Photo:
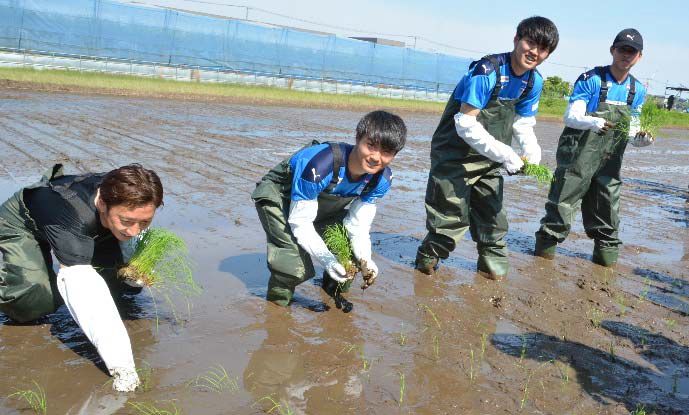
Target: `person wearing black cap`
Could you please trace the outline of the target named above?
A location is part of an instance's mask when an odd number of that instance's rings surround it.
[[[595,68],[582,74],[575,83],[564,118],[565,128],[560,137],[556,155],[557,167],[545,207],[546,213],[536,234],[534,255],[553,260],[557,243],[562,243],[570,231],[576,207],[580,202],[584,227],[588,236],[594,240],[593,262],[608,267],[616,263],[621,242],[618,237],[619,219],[618,214],[621,183],[620,172],[623,155],[628,142],[637,147],[649,146],[655,139],[648,133],[640,130],[639,116],[646,92],[642,84],[630,74],[630,69],[642,58],[643,40],[641,35],[635,28],[619,31],[610,48],[613,64]]]

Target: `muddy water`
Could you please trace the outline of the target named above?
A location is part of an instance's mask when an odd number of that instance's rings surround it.
[[[689,413],[689,208],[686,189],[689,182],[689,132],[667,130],[653,147],[626,151],[620,234],[625,243],[617,269],[611,272],[589,262],[593,243],[587,239],[578,217],[573,234],[559,247],[556,260],[549,262],[530,255],[548,190],[525,177],[506,177],[506,208],[510,222],[508,238],[512,268],[505,281],[487,281],[475,273],[476,252],[468,236],[432,279],[412,271],[413,254],[425,231],[423,199],[428,166],[429,139],[440,115],[403,114],[411,133],[408,146],[395,161],[393,191],[382,201],[372,235],[381,277],[371,289],[349,293],[355,311],[344,315],[322,294],[316,280],[299,286],[294,306],[284,310],[264,301],[267,279],[264,236],[248,196],[262,173],[311,139],[353,141],[352,132],[362,112],[40,93],[0,90],[0,199],[35,180],[54,162],[65,162],[69,172],[102,171],[134,161],[159,171],[165,186],[167,202],[156,218],[157,225],[171,228],[187,238],[204,293],[193,301],[192,313],[175,322],[167,306],[158,303],[158,325],[153,300],[147,294],[123,299],[120,306],[139,366],[152,368],[147,390],[128,395],[114,394],[97,355],[64,308],[35,324],[17,325],[0,316],[0,396],[5,396],[36,381],[46,389],[50,414],[137,413],[131,404],[143,401],[162,409],[178,408],[184,414],[328,413],[425,414],[509,414],[513,413],[588,414],[625,414],[643,406],[650,413]],[[546,163],[552,167],[560,123],[540,122],[537,127]],[[222,365],[230,380],[219,393],[195,380]],[[30,413],[20,400],[0,400],[1,413]]]

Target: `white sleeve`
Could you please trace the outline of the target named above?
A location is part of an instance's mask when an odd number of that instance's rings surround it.
[[[522,149],[523,155],[531,164],[539,164],[541,159],[541,149],[538,143],[537,138],[534,132],[534,127],[536,124],[536,118],[533,116],[524,117],[517,115],[513,124],[513,137]]]
[[[339,263],[335,257],[328,249],[325,243],[315,229],[313,223],[317,215],[318,209],[318,204],[317,200],[305,200],[301,201],[291,201],[288,222],[292,231],[299,245],[325,268],[328,269]]]
[[[577,100],[568,104],[564,117],[564,122],[567,127],[583,130],[591,130],[597,133],[605,124],[605,119],[599,117],[587,116],[586,113],[586,102],[583,100]]]
[[[343,225],[347,230],[352,247],[354,255],[357,259],[371,262],[372,253],[370,235],[370,228],[376,213],[376,204],[363,202],[361,199],[357,199],[352,202],[347,215],[343,221]]]
[[[114,375],[116,370],[133,370],[135,366],[129,336],[119,314],[107,285],[103,279],[91,265],[76,265],[60,268],[57,278],[58,289],[70,313],[79,326],[97,350],[111,374]]]
[[[515,158],[520,161],[519,157],[510,146],[500,142],[494,138],[491,134],[486,131],[482,124],[478,122],[477,118],[460,112],[454,116],[456,130],[459,136],[471,147],[480,154],[494,161],[501,163],[516,163]]]

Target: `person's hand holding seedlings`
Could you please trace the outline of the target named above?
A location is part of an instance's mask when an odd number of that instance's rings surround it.
[[[643,131],[639,131],[630,141],[633,146],[638,147],[645,147],[652,144],[655,139],[651,133]]]
[[[373,284],[378,274],[378,267],[372,259],[372,253],[370,236],[369,231],[376,213],[376,205],[373,203],[368,203],[364,202],[360,199],[356,199],[351,205],[347,215],[343,221],[343,224],[348,234],[351,243],[352,251],[359,264],[364,281],[362,288],[363,290]]]
[[[617,124],[600,118],[603,122],[602,121],[603,126],[598,129],[597,134],[602,136],[603,135],[604,135],[609,131],[615,128],[616,125]]]

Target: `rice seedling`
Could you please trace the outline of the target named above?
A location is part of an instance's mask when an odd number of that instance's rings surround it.
[[[470,370],[469,377],[471,382],[473,383],[475,377],[474,368],[474,352],[473,347],[470,347]]]
[[[398,341],[398,343],[401,345],[399,346],[403,346],[406,344],[407,336],[406,334],[401,331],[399,334]]]
[[[521,364],[526,356],[527,348],[527,340],[525,335],[522,335],[521,337],[522,341],[522,345],[520,353],[520,358],[519,363]]]
[[[145,232],[138,243],[130,261],[126,266],[119,269],[117,274],[120,278],[132,280],[148,288],[154,298],[154,292],[160,294],[171,307],[175,320],[178,320],[177,315],[172,299],[173,294],[181,294],[187,301],[188,308],[190,308],[189,298],[200,293],[201,289],[193,278],[193,273],[188,256],[188,251],[184,240],[169,230],[160,228],[151,228]],[[154,300],[154,305],[157,315],[157,307]]]
[[[362,364],[362,372],[369,372],[372,364],[372,359],[367,358],[364,351],[362,346],[359,346],[351,344],[346,346],[338,354],[346,353],[345,354],[349,353],[353,351],[357,353],[361,360]]]
[[[138,368],[136,370],[140,380],[140,383],[137,389],[142,392],[146,392],[152,390],[152,368],[147,362],[143,362],[143,364]]]
[[[671,330],[676,326],[677,322],[677,320],[669,318],[665,319],[664,318],[664,322],[669,329]]]
[[[275,400],[272,395],[268,395],[261,398],[255,402],[251,406],[253,407],[261,402],[265,402],[273,406],[268,409],[264,411],[269,414],[273,413],[274,410],[276,414],[281,415],[294,415],[294,413],[287,404],[284,404]]]
[[[592,308],[587,312],[587,316],[589,319],[594,328],[599,328],[604,317],[604,314],[602,310],[596,308]]]
[[[616,355],[614,345],[614,341],[611,340],[609,346],[609,354],[611,362],[615,362],[616,360]]]
[[[659,130],[659,129],[665,122],[666,112],[661,109],[652,101],[646,101],[642,107],[639,116],[639,131],[647,133],[656,138]],[[619,136],[619,140],[625,140],[629,138],[630,125],[631,117],[621,117],[614,125],[612,129],[615,136]]]
[[[627,309],[626,300],[623,294],[618,294],[613,297],[613,298],[616,303],[619,307],[620,315],[623,316],[626,314]]]
[[[327,247],[335,256],[340,264],[342,264],[345,269],[348,278],[352,279],[359,270],[358,266],[356,265],[347,230],[342,224],[335,224],[327,226],[323,234],[323,239]]]
[[[8,396],[8,398],[22,400],[26,402],[34,413],[40,415],[47,415],[47,398],[45,390],[34,380],[33,381],[34,389],[18,390]]]
[[[172,407],[169,409],[162,409],[155,406],[154,404],[145,402],[126,402],[137,414],[144,415],[181,415],[180,410],[176,406],[174,402],[171,402]]]
[[[483,332],[481,336],[481,350],[480,361],[483,361],[485,354],[488,336],[489,335],[485,332]]]
[[[222,365],[219,365],[211,369],[207,372],[198,376],[190,382],[190,386],[197,388],[214,392],[219,394],[226,391],[233,393],[239,391],[238,377],[231,378]]]
[[[554,178],[553,172],[546,166],[538,164],[533,164],[524,159],[523,174],[527,176],[536,178],[537,182],[547,184],[552,182]]]
[[[439,359],[439,339],[437,335],[434,335],[432,339],[433,343],[433,345],[434,355],[436,360]]]
[[[418,306],[419,309],[423,309],[430,314],[438,329],[441,329],[441,325],[439,320],[436,315],[433,311],[428,305],[421,303],[419,303]]]
[[[634,411],[631,412],[631,415],[646,415],[647,413],[644,405],[639,404]]]
[[[406,388],[405,378],[405,374],[400,371],[399,373],[398,371],[399,377],[399,398],[398,402],[400,407],[402,406],[404,399],[405,392]]]

